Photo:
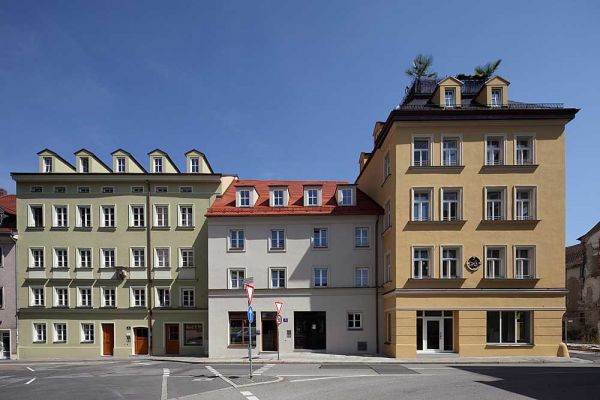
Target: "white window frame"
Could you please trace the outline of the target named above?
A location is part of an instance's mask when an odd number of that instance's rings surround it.
[[[93,322],[81,322],[80,325],[80,342],[83,343],[95,343],[96,338],[96,334],[95,323]]]
[[[117,211],[116,213],[117,208],[116,205],[112,205],[108,204],[109,205],[101,205],[100,208],[100,227],[107,228],[115,228],[117,224]],[[107,211],[108,209],[112,209],[112,225],[106,223]]]
[[[462,134],[441,134],[440,151],[440,161],[442,166],[446,166],[453,167],[462,166],[463,162],[462,160],[463,152],[463,138]],[[456,140],[457,144],[457,157],[456,164],[447,163],[444,156],[445,154],[444,144],[446,140]]]
[[[462,256],[463,250],[461,245],[441,245],[439,254],[440,260],[440,268],[439,275],[441,279],[459,279],[463,277],[463,269]],[[449,274],[445,273],[445,264],[446,260],[452,260],[444,258],[444,250],[456,250],[456,276],[449,276]]]
[[[77,307],[93,308],[93,291],[92,287],[87,286],[85,287],[77,287]],[[85,296],[83,291],[89,291],[89,304],[87,304],[87,300],[85,303],[84,300]]]
[[[90,158],[86,156],[80,156],[78,161],[79,172],[82,173],[90,173],[91,166],[90,162]]]
[[[161,268],[170,269],[171,267],[171,254],[170,247],[155,247],[154,250],[154,268]],[[161,260],[161,256],[160,258],[159,253],[164,253],[162,252],[166,252],[166,259]],[[161,264],[165,264],[166,265],[161,265]]]
[[[143,186],[139,186],[135,185],[137,186],[131,186],[131,192],[134,193],[144,193],[145,191],[145,187]]]
[[[282,289],[287,288],[287,268],[283,267],[269,267],[268,271],[269,275],[268,278],[269,284],[269,288],[272,289]],[[283,272],[283,279],[284,283],[283,286],[279,286],[279,283],[277,285],[273,285],[273,272],[277,272],[279,273]],[[280,277],[281,278],[280,276],[277,278],[279,282]]]
[[[416,222],[433,221],[433,205],[434,203],[433,188],[426,188],[416,187],[411,189],[411,221]],[[428,209],[428,218],[424,219],[421,215],[417,220],[417,216],[415,214],[415,194],[427,193],[429,195],[428,204],[427,211]],[[420,212],[422,212],[422,206],[419,207]],[[424,203],[420,201],[419,204]]]
[[[54,323],[53,324],[53,342],[56,343],[66,343],[68,338],[68,330],[67,323],[65,322],[56,322]],[[64,327],[64,329],[57,329],[58,326]]]
[[[129,223],[129,227],[136,228],[145,228],[147,223],[146,218],[146,209],[145,205],[141,204],[130,204],[129,207],[130,214]],[[141,209],[142,211],[141,215],[143,220],[144,221],[137,221],[137,223],[136,223],[134,210],[136,209]],[[142,225],[138,223],[143,222]]]
[[[155,286],[155,306],[159,308],[168,308],[172,306],[171,297],[171,288],[167,286]],[[162,298],[161,295],[161,290],[162,291]]]
[[[416,245],[411,247],[411,279],[428,279],[433,278],[434,271],[435,267],[434,258],[434,250],[433,246],[429,245]],[[423,251],[423,250],[427,251],[427,275],[423,275],[423,267],[422,258],[415,259],[415,251]],[[415,276],[415,262],[420,260],[419,273]]]
[[[147,268],[147,252],[145,247],[143,246],[133,246],[135,247],[130,247],[130,268],[138,268],[143,269]],[[135,258],[134,251],[139,251],[139,250],[143,251],[143,256],[142,260],[143,262],[143,266],[136,266],[135,263]]]
[[[77,261],[76,268],[81,269],[93,269],[93,253],[92,248],[86,247],[84,248],[77,248],[76,253]],[[89,266],[85,266],[83,265],[84,257],[82,257],[82,252],[84,251],[88,252],[89,258],[88,263],[89,261]]]
[[[356,188],[354,187],[343,186],[337,189],[337,197],[338,205],[343,207],[356,206]],[[349,191],[349,195],[344,193]]]
[[[308,186],[304,187],[304,206],[309,207],[318,207],[322,205],[322,187],[318,186]],[[314,191],[316,191],[316,198],[310,194]],[[312,199],[316,199],[316,203],[311,203]]]
[[[237,207],[241,208],[245,208],[252,207],[253,203],[253,189],[248,187],[249,188],[238,188],[236,191],[236,202]]]
[[[132,286],[130,289],[130,307],[135,308],[141,308],[146,307],[147,302],[147,298],[146,287],[144,286]],[[143,304],[136,304],[135,292],[139,290],[141,290],[141,294],[143,295]]]
[[[489,221],[502,221],[507,219],[507,187],[491,186],[485,186],[484,189],[484,220]],[[488,191],[501,191],[501,215],[497,217],[488,215]]]
[[[326,288],[331,287],[330,274],[330,270],[328,267],[320,266],[318,267],[313,267],[312,272],[312,287],[315,288]],[[316,272],[318,271],[322,271],[324,270],[325,272],[325,283],[323,286],[323,274],[319,272],[319,284],[317,284],[317,277]]]
[[[179,192],[182,193],[192,193],[193,191],[193,187],[191,186],[180,186],[179,188]]]
[[[370,228],[367,226],[355,226],[354,229],[354,247],[357,248],[362,249],[369,248],[370,246]],[[362,240],[365,238],[362,234],[358,236],[358,232],[364,230],[366,230],[366,244],[362,244]],[[360,237],[360,242],[359,240]]]
[[[228,289],[243,289],[243,281],[246,277],[246,268],[240,267],[234,267],[232,268],[228,268],[227,271]],[[236,277],[235,278],[237,283],[237,287],[233,285],[233,275],[235,273]],[[243,273],[243,277],[240,281],[240,272]]]
[[[447,108],[453,108],[457,106],[457,102],[456,89],[455,87],[444,87],[444,107]]]
[[[355,267],[354,272],[354,287],[369,287],[370,283],[370,271],[369,267],[362,266],[360,267]],[[360,275],[360,284],[357,280],[359,277],[358,273],[361,272],[365,272],[366,270],[366,282],[364,282],[364,277],[362,273]]]
[[[54,307],[64,307],[68,308],[69,306],[69,288],[64,286],[59,286],[61,287],[54,287]],[[60,292],[64,291],[64,293],[60,293]]]
[[[268,248],[269,252],[285,252],[286,250],[286,233],[285,229],[281,228],[273,228],[269,230],[268,244]],[[278,236],[276,241],[278,242],[283,241],[283,246],[281,247],[274,247],[273,244],[273,234],[276,232],[282,233],[283,237],[283,239],[279,238],[279,234],[276,236]]]
[[[384,204],[384,219],[383,223],[384,227],[384,231],[385,231],[393,225],[391,201],[391,199],[387,199]]]
[[[274,187],[270,189],[270,206],[273,207],[284,207],[288,206],[288,195],[287,188],[283,187]],[[281,192],[282,196],[281,197],[281,204],[276,204],[277,197],[275,196],[276,192]]]
[[[178,207],[178,227],[183,228],[192,228],[195,226],[194,215],[194,209],[193,204],[179,204]],[[185,225],[184,223],[184,217],[183,219],[184,214],[183,214],[182,210],[187,208],[191,209],[191,213],[189,215],[189,221],[187,221]]]
[[[117,249],[115,248],[100,248],[100,262],[101,268],[115,268],[117,264]],[[114,265],[107,265],[106,260],[106,254],[108,251],[112,251],[112,264]]]
[[[164,173],[164,161],[163,157],[159,156],[154,156],[156,157],[153,157],[152,169],[153,173]]]
[[[68,247],[55,247],[57,248],[53,248],[53,268],[57,268],[60,269],[65,268],[69,268],[69,251]],[[65,258],[64,260],[66,265],[59,265],[59,262],[60,258],[58,252],[60,251],[64,251],[65,253]]]
[[[101,289],[102,301],[102,307],[109,308],[116,308],[117,304],[117,292],[116,287],[102,287]],[[107,291],[108,291],[110,295],[110,291],[112,291],[112,296],[107,296]],[[106,302],[108,301],[106,300],[112,300],[110,301]],[[112,304],[109,303],[114,303]]]
[[[44,228],[46,219],[45,216],[45,208],[43,204],[29,204],[28,207],[28,225],[26,225],[30,228]],[[36,225],[34,216],[33,209],[41,209],[41,223],[40,225]]]
[[[383,161],[383,181],[385,182],[390,175],[392,174],[391,163],[390,153],[391,152],[387,151],[384,156]]]
[[[505,245],[485,245],[484,248],[484,275],[485,279],[507,279],[507,251]],[[488,261],[492,259],[495,260],[499,260],[500,264],[500,270],[498,276],[489,274]],[[499,258],[492,258],[488,257],[488,250],[500,250]]]
[[[34,322],[32,325],[33,329],[33,333],[32,340],[35,343],[46,343],[47,341],[47,324],[44,322]],[[38,331],[38,328],[44,328],[42,329]]]
[[[181,299],[181,306],[184,308],[194,308],[196,305],[196,301],[195,303],[196,298],[195,293],[195,288],[191,287],[183,287],[180,289]],[[190,304],[186,304],[185,297],[186,299],[186,292],[188,292],[192,293],[191,300],[192,298],[192,303]]]
[[[56,228],[68,228],[69,226],[69,209],[68,205],[64,205],[60,204],[62,205],[53,205],[53,227]],[[63,218],[64,216],[62,223],[59,223],[59,214],[58,210],[60,209],[64,209],[65,211]]]
[[[127,171],[127,164],[126,157],[120,157],[120,156],[115,158],[115,168],[117,173],[126,173]],[[122,160],[122,164],[121,166],[121,162]]]
[[[362,330],[363,328],[363,313],[361,312],[347,312],[347,330]]]
[[[154,213],[153,226],[160,228],[168,228],[170,225],[170,204],[154,204],[153,209],[154,207]],[[166,219],[161,223],[160,219],[165,217],[162,212],[159,212],[159,208],[161,210],[166,210]]]
[[[536,165],[536,135],[533,133],[528,133],[526,134],[514,134],[514,165]],[[530,149],[529,147],[530,155],[530,160],[520,160],[518,147],[517,147],[519,139],[524,139],[522,138],[527,138],[530,142]]]
[[[513,216],[515,220],[520,220],[524,221],[537,219],[537,186],[515,186],[513,189]],[[529,213],[530,215],[526,218],[520,215],[520,206],[523,202],[522,200],[518,200],[517,196],[520,191],[528,191],[530,196],[529,201]]]
[[[489,134],[485,135],[484,140],[484,166],[500,166],[507,164],[506,142],[507,144],[506,134],[502,134],[498,133],[499,134]],[[500,153],[500,158],[499,163],[490,163],[488,159],[488,139],[501,139],[500,148],[499,147]]]
[[[440,221],[463,221],[463,187],[441,187],[440,190],[440,207],[439,211],[440,215],[439,214]],[[452,219],[453,218],[444,218],[444,206],[446,202],[444,199],[444,192],[458,192],[457,201],[457,213],[456,218]]]
[[[244,252],[246,248],[246,239],[245,230],[242,228],[232,228],[228,230],[227,245],[228,252]],[[233,246],[234,240],[239,244],[241,240],[241,246]],[[242,232],[242,240],[239,236],[239,232]],[[234,231],[236,238],[234,239],[233,235]]]
[[[43,286],[30,286],[30,288],[29,292],[30,298],[29,305],[32,307],[45,307],[46,302],[45,301],[46,296],[45,295],[45,287]],[[36,295],[36,291],[39,291],[37,290],[42,290],[38,293],[41,295],[37,296]]]
[[[45,248],[43,247],[30,247],[29,250],[29,268],[32,269],[45,269],[46,264],[45,259]],[[38,264],[42,264],[36,266],[36,257],[35,252],[39,252],[37,251],[41,251],[41,257]]]
[[[513,245],[513,277],[516,279],[535,279],[536,275],[536,245]],[[529,254],[528,258],[530,274],[528,275],[518,274],[519,266],[519,262],[520,258],[517,257],[518,251],[524,249],[528,250]]]
[[[43,157],[43,173],[53,173],[54,169],[54,161],[52,157]]]
[[[82,194],[86,194],[90,193],[90,187],[88,186],[78,186],[77,189],[77,193]]]
[[[190,247],[189,248],[185,247],[187,248],[179,248],[179,268],[194,268],[195,266],[195,259],[194,261],[195,254],[194,249]],[[191,265],[184,265],[184,252],[190,252],[191,254]]]
[[[312,249],[328,249],[329,247],[329,229],[326,227],[315,227],[314,229],[313,227],[313,232],[311,238]],[[316,235],[315,231],[319,231],[319,245],[317,245]],[[324,246],[322,243],[323,239],[323,232],[325,232],[324,239],[325,237],[325,242]]]
[[[503,89],[500,87],[492,87],[490,90],[490,106],[493,107],[501,107],[503,104]],[[495,99],[494,94],[495,92],[499,92],[499,95],[497,99]]]
[[[420,135],[413,135],[411,141],[411,166],[416,167],[426,167],[433,165],[432,155],[433,157],[433,144],[434,140],[432,135],[424,135],[418,134]],[[427,141],[427,162],[425,163],[421,160],[417,163],[415,159],[415,141]],[[419,152],[421,153],[423,150],[420,149]]]
[[[200,173],[200,161],[199,157],[190,157],[190,173]]]
[[[93,226],[93,222],[92,209],[91,205],[77,205],[76,208],[76,227],[81,228],[92,228]],[[88,210],[87,214],[89,217],[89,221],[84,221],[82,217],[82,211],[87,209]],[[85,223],[89,222],[89,224]]]
[[[391,252],[387,252],[384,256],[384,283],[392,282],[392,269],[393,271],[392,265],[392,261]],[[412,269],[412,264],[411,267]]]

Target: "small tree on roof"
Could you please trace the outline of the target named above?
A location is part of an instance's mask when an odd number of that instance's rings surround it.
[[[475,75],[478,77],[486,80],[490,78],[494,74],[496,70],[499,66],[502,60],[498,59],[496,61],[475,67],[474,72],[475,70]]]

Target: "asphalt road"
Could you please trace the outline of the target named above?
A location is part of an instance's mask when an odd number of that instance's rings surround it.
[[[391,399],[549,399],[600,398],[600,363],[513,365],[487,365],[379,364],[375,365],[327,364],[278,364],[256,365],[254,379],[248,379],[248,365],[208,365],[144,360],[116,361],[35,363],[13,362],[0,363],[0,399],[41,399],[45,400],[78,398],[93,399],[159,399],[212,400],[233,399],[242,400],[319,399],[333,400]]]

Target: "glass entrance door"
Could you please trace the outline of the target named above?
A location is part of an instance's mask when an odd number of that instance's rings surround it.
[[[443,334],[441,330],[443,329],[442,320],[440,319],[425,319],[425,333],[424,337],[425,341],[424,346],[424,350],[433,351],[439,351],[443,348],[442,344],[443,340]]]

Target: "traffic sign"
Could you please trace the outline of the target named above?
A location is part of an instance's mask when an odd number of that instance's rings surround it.
[[[249,323],[250,323],[251,325],[254,320],[254,311],[251,305],[250,307],[249,305],[247,313]]]
[[[276,319],[277,325],[280,325],[282,322],[282,317],[281,315],[277,315]]]
[[[281,313],[282,305],[283,307],[283,302],[279,300],[277,301],[275,301],[275,303],[277,311],[277,315],[279,315]]]
[[[244,287],[246,290],[247,291],[248,305],[251,305],[252,303],[253,296],[254,290],[254,286],[250,284],[245,284]]]

